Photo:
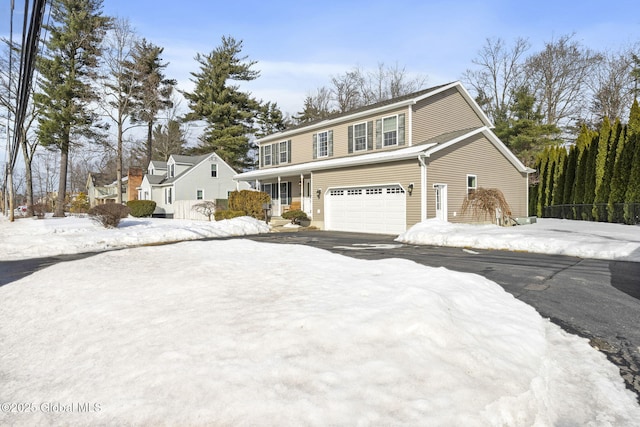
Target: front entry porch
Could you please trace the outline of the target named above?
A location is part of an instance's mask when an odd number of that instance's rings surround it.
[[[312,190],[312,179],[311,175],[301,175],[299,176],[277,177],[277,179],[260,181],[256,181],[256,188],[261,191],[265,192],[271,196],[271,216],[278,217],[290,210],[301,210],[306,213],[309,218],[312,218],[313,209]]]

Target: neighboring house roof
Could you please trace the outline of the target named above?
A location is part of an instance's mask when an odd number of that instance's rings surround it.
[[[154,185],[161,184],[166,178],[165,176],[161,175],[154,175],[146,174],[145,177],[149,183],[149,184]]]
[[[208,153],[208,154],[197,156],[171,155],[170,157],[177,163],[191,165],[190,167],[173,177],[167,178],[166,175],[155,175],[145,174],[145,177],[150,185],[160,185],[158,186],[170,185],[188,174],[197,166],[211,157],[214,153]],[[216,155],[216,160],[223,163],[228,166],[220,157]]]
[[[317,128],[322,128],[337,124],[341,122],[350,121],[359,117],[394,109],[414,104],[420,101],[445,91],[452,88],[457,88],[487,128],[493,128],[493,125],[485,113],[479,107],[465,88],[459,81],[449,83],[437,86],[399,97],[331,116],[325,119],[318,120],[296,126],[274,134],[269,135],[255,142],[259,143],[282,139],[290,135],[297,134],[302,130],[307,131]]]
[[[98,173],[90,172],[89,175],[94,187],[103,187],[114,181],[114,179],[113,175],[105,173]]]
[[[507,148],[490,130],[486,125],[479,128],[463,130],[442,134],[416,145],[400,149],[346,157],[310,162],[288,166],[250,171],[236,175],[233,179],[245,181],[257,179],[265,179],[288,175],[302,174],[320,170],[380,163],[409,159],[419,157],[428,157],[437,152],[452,145],[465,140],[478,134],[483,134],[519,171],[531,173],[532,169],[528,168],[514,155]]]
[[[167,162],[152,160],[151,163],[155,170],[156,169],[167,169]]]

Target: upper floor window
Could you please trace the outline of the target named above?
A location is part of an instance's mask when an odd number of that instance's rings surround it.
[[[328,155],[328,132],[326,131],[317,134],[317,157],[327,157]]]
[[[376,149],[381,149],[386,147],[401,146],[405,145],[405,114],[395,115],[376,120]]]
[[[397,116],[391,116],[383,119],[383,146],[393,146],[398,144],[397,134],[398,136]]]
[[[203,200],[204,198],[204,190],[202,189],[197,189],[196,192],[196,199],[199,200]]]
[[[169,165],[169,176],[170,178],[175,176],[175,163],[174,165],[173,163]]]
[[[279,143],[279,163],[288,163],[290,158],[289,155],[289,141],[284,141]]]
[[[217,177],[217,164],[213,163],[211,165],[211,177]]]
[[[477,188],[477,176],[475,175],[467,175],[467,194],[470,194],[474,192]]]
[[[354,139],[354,151],[362,151],[367,149],[367,125],[368,124],[364,123],[354,125],[353,135]]]
[[[333,157],[333,132],[331,129],[326,131],[317,133],[312,135],[313,147],[313,151],[312,151],[314,159],[325,157]]]
[[[263,147],[263,166],[268,166],[272,164],[271,148],[271,144]]]

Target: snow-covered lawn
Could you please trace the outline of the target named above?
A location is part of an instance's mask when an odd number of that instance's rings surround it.
[[[0,425],[256,425],[275,426],[324,425],[551,426],[636,426],[640,410],[634,394],[626,390],[617,369],[583,339],[569,335],[490,281],[476,275],[431,268],[398,259],[368,261],[349,258],[306,246],[269,244],[238,239],[190,242],[106,252],[85,259],[54,265],[0,288],[0,402],[4,402]],[[104,230],[83,219],[58,219],[10,223],[0,220],[0,260],[51,254],[53,249],[66,253],[171,240],[264,232],[264,225],[248,217],[215,223],[127,219],[118,230]],[[4,250],[20,241],[20,246],[7,255]],[[627,238],[638,230],[629,226]]]

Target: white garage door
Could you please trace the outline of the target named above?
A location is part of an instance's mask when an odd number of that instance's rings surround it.
[[[330,189],[326,195],[326,211],[325,226],[327,230],[362,232],[389,234],[398,234],[406,231],[406,198],[405,191],[398,185],[382,185],[380,186]]]

